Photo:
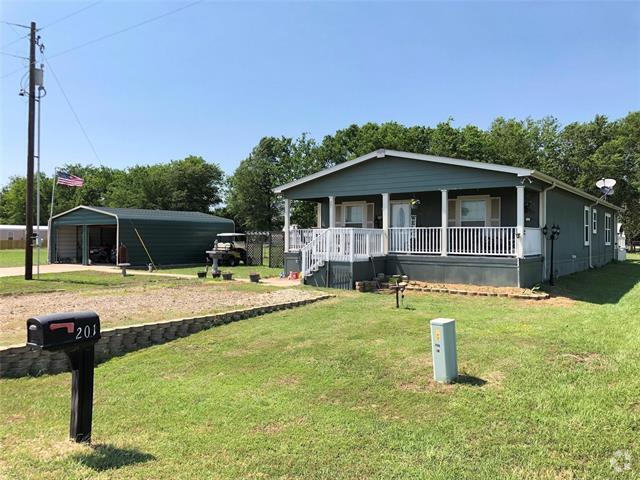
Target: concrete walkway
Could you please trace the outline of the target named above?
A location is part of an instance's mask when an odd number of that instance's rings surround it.
[[[105,266],[69,264],[46,264],[40,266],[40,274],[53,273],[58,273],[82,271],[98,271],[115,274],[121,274],[120,268],[112,266]],[[177,278],[194,279],[195,275],[173,273],[153,272],[137,269],[127,269],[127,275],[142,275],[161,276]],[[269,278],[261,279],[260,284],[282,287],[290,287],[297,286],[301,284],[300,280],[291,280],[284,278],[273,277]],[[24,274],[24,267],[5,267],[0,269],[0,277],[21,276]],[[234,278],[234,281],[250,283],[249,278]],[[36,269],[34,265],[33,273],[34,279],[36,276]]]

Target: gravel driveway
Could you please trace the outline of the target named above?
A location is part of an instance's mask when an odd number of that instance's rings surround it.
[[[298,289],[283,289],[261,292],[244,291],[220,285],[197,285],[169,287],[139,287],[80,292],[65,292],[9,296],[0,297],[0,345],[23,343],[26,336],[25,322],[29,317],[40,314],[68,311],[93,310],[99,313],[102,327],[110,327],[148,322],[231,310],[239,308],[306,299],[318,296],[317,292]]]

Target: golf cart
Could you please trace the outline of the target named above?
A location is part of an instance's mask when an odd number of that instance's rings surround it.
[[[246,248],[246,238],[244,234],[234,233],[222,233],[217,235],[212,249],[205,252],[212,261],[213,270],[216,271],[219,264],[223,265],[234,266],[242,262],[246,264],[247,259]]]

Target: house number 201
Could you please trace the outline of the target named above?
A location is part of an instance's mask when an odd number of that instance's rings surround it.
[[[84,327],[77,327],[76,332],[76,337],[74,338],[78,339],[89,338],[96,335],[97,333],[97,327],[95,324],[91,327],[92,326],[88,325],[83,328]]]

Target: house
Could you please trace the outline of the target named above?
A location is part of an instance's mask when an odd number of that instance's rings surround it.
[[[23,248],[26,237],[26,225],[0,225],[0,249]],[[40,226],[39,229],[40,237],[46,237],[48,226]],[[37,225],[33,225],[33,229],[34,235],[38,229]],[[46,242],[44,242],[42,246],[46,246]]]
[[[300,271],[307,284],[352,288],[355,281],[372,278],[379,273],[408,275],[411,279],[435,282],[529,287],[547,280],[552,270],[557,277],[608,263],[615,258],[617,218],[621,208],[535,170],[495,164],[390,150],[378,150],[278,187],[274,191],[284,197],[285,249],[285,271]],[[291,229],[289,218],[291,201],[314,202],[317,206],[317,224],[315,229]],[[553,243],[553,266],[551,260],[551,228],[554,224],[560,228],[560,233]]]
[[[198,212],[175,211],[79,206],[55,216],[50,221],[48,254],[50,263],[81,263],[86,265],[92,262],[109,263],[120,262],[117,246],[122,242],[127,246],[127,262],[135,266],[142,266],[151,263],[158,265],[175,265],[204,264],[206,256],[205,251],[212,246],[217,234],[235,232],[233,220]]]

